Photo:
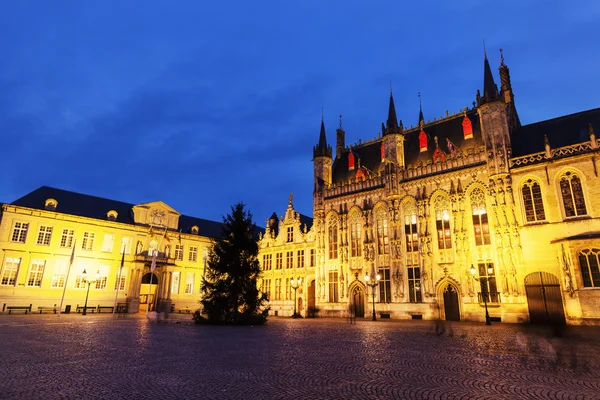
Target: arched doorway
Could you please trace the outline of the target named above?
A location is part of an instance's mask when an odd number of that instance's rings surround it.
[[[142,278],[140,290],[140,311],[153,311],[156,303],[156,295],[158,288],[159,281],[157,275],[149,272],[144,274]]]
[[[531,324],[565,324],[565,318],[560,285],[558,278],[552,274],[545,272],[536,272],[526,276],[524,281],[530,317]]]
[[[445,320],[452,321],[460,321],[460,317],[459,298],[458,293],[454,285],[448,283],[444,289],[443,295],[444,303]]]
[[[365,296],[363,288],[359,285],[355,285],[352,291],[350,307],[350,313],[356,318],[364,318],[365,314],[364,308],[365,304]]]
[[[315,308],[316,304],[315,287],[315,280],[313,280],[308,283],[307,310],[307,317],[315,317],[316,315]]]

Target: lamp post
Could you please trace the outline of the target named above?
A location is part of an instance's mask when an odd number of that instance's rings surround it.
[[[487,292],[488,294],[487,285],[489,277],[482,277],[479,278],[475,277],[476,273],[476,270],[473,264],[471,265],[470,271],[474,279],[483,283],[482,288],[482,296],[484,301],[485,313],[486,325],[491,325],[491,322],[488,310],[487,303]],[[487,273],[488,271],[488,276],[493,273],[493,267],[488,264]]]
[[[87,274],[85,269],[84,269],[81,276],[82,280],[88,285],[84,308],[82,315],[87,315],[87,305],[89,294],[91,284],[95,283],[99,280],[100,276],[99,269],[96,274],[96,279],[92,281],[89,281],[85,278],[87,278]]]
[[[294,291],[294,309],[293,318],[297,318],[296,305],[296,296],[297,290],[300,286],[302,281],[302,278],[300,277],[295,280],[292,278],[290,284],[291,282],[291,286]]]
[[[379,283],[379,279],[380,281],[381,277],[378,273],[374,278],[368,274],[367,275],[366,273],[364,278],[366,283],[372,290],[372,301],[373,305],[372,318],[373,321],[376,321],[375,304],[375,286],[376,288]]]

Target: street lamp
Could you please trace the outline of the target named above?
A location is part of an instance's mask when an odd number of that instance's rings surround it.
[[[293,318],[297,318],[296,305],[296,294],[297,290],[300,286],[302,281],[302,278],[300,277],[296,280],[295,281],[293,277],[291,280],[291,286],[294,291],[294,309]]]
[[[85,301],[84,308],[82,315],[87,315],[87,301],[88,303],[89,292],[91,284],[95,283],[99,280],[100,276],[99,269],[96,274],[96,279],[92,281],[89,281],[85,278],[87,278],[87,274],[85,269],[84,269],[81,276],[82,280],[86,283],[87,283],[88,287]]]
[[[374,278],[368,274],[365,274],[364,280],[365,279],[367,285],[371,287],[372,291],[372,301],[373,305],[372,320],[376,322],[375,303],[375,286],[376,288],[379,283],[379,279],[380,281],[381,277],[378,273]]]
[[[485,309],[485,313],[486,325],[491,325],[491,322],[488,310],[487,303],[487,292],[488,294],[487,285],[489,277],[493,272],[493,268],[489,263],[487,269],[488,277],[481,277],[479,278],[475,277],[476,270],[473,264],[471,265],[470,271],[474,279],[483,283],[482,288],[482,295]]]

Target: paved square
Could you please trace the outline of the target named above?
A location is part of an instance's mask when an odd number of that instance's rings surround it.
[[[178,316],[165,323],[155,323],[139,317],[114,318],[109,315],[45,315],[0,316],[0,339],[2,344],[0,398],[7,399],[311,399],[321,398],[354,399],[425,398],[434,399],[483,398],[505,399],[532,398],[600,398],[600,327],[569,327],[562,338],[556,338],[541,328],[504,324],[445,323],[445,334],[436,335],[431,321],[360,321],[352,325],[341,319],[272,319],[263,327],[228,327],[196,326]]]

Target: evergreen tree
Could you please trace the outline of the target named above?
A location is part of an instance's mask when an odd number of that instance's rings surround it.
[[[265,305],[268,296],[258,290],[257,283],[261,271],[258,259],[258,248],[256,227],[252,220],[252,214],[244,209],[244,203],[239,203],[231,208],[231,213],[223,218],[223,228],[221,236],[213,242],[213,246],[208,255],[206,276],[202,285],[204,296],[201,302],[208,315],[208,322],[216,324],[265,324],[269,309]],[[194,316],[197,323],[204,320],[198,311]]]

